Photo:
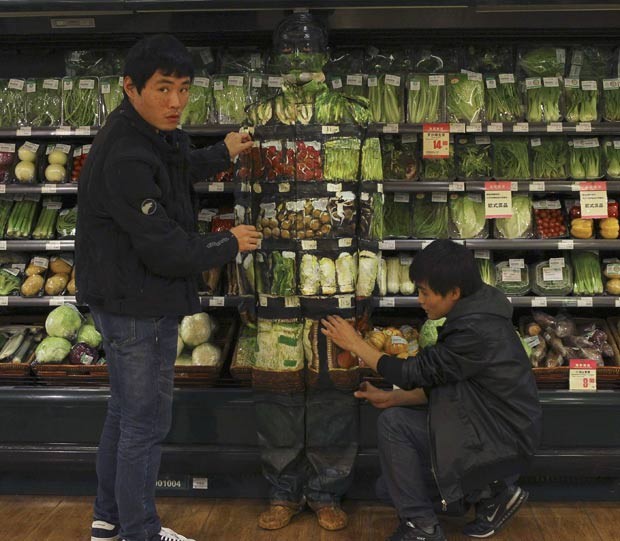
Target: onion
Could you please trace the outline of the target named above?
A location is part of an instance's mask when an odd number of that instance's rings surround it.
[[[36,153],[23,146],[19,148],[18,152],[18,156],[21,161],[32,162],[33,164],[36,160]]]
[[[35,174],[35,163],[28,161],[20,161],[15,168],[15,176],[17,180],[24,183],[33,181]]]
[[[50,182],[61,182],[65,180],[66,172],[65,168],[61,165],[57,164],[51,164],[46,167],[45,172],[45,179]]]
[[[49,154],[48,159],[49,164],[57,164],[63,166],[67,163],[67,155],[63,152],[58,150],[54,150]]]

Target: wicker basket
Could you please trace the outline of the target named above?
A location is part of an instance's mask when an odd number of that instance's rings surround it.
[[[618,346],[617,335],[612,332],[613,326],[609,325],[606,320],[594,318],[571,318],[579,328],[587,325],[593,323],[607,334],[609,343],[614,352],[614,358],[610,361],[612,364],[597,368],[597,389],[616,389],[620,388],[620,351]],[[542,389],[568,389],[570,373],[570,368],[566,366],[553,368],[539,367],[532,368],[535,376],[538,387]],[[533,321],[532,316],[526,316],[519,319],[519,326],[522,336],[525,336],[525,329],[528,324]]]
[[[107,385],[109,378],[107,365],[83,365],[40,363],[32,362],[31,367],[36,377],[40,382],[55,385]]]
[[[27,383],[32,381],[31,366],[27,363],[10,363],[0,363],[0,384],[6,384],[13,385],[19,383]]]
[[[252,372],[252,387],[257,390],[277,392],[285,392],[290,393],[297,392],[301,392],[305,390],[304,372],[303,368],[292,371],[279,371],[259,369],[254,368]]]
[[[360,381],[361,380],[360,371],[358,368],[346,369],[332,369],[328,371],[328,378],[333,384],[335,388],[344,391],[353,391],[358,390]],[[319,388],[320,375],[315,370],[307,369],[306,372],[306,379],[307,385],[311,388]]]

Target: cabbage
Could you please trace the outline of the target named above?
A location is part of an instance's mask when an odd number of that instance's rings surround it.
[[[84,324],[80,329],[77,335],[76,341],[87,344],[93,348],[98,349],[102,342],[102,336],[93,325]]]
[[[184,343],[180,335],[178,335],[177,342],[177,357],[179,357],[184,347]]]
[[[216,346],[209,343],[203,343],[195,348],[192,353],[192,364],[199,366],[217,366],[220,364],[221,356],[221,350]]]
[[[183,341],[186,345],[192,348],[208,341],[213,333],[214,328],[214,324],[208,313],[201,312],[190,316],[185,316],[182,321],[180,327],[180,334]]]
[[[436,344],[438,336],[438,332],[437,328],[442,326],[445,323],[446,317],[435,320],[427,319],[423,325],[420,331],[418,341],[419,345],[422,349]]]
[[[56,308],[47,317],[45,324],[46,331],[49,336],[54,337],[64,338],[68,340],[73,340],[82,324],[82,316],[76,308],[70,305],[64,305]]]
[[[43,339],[36,349],[35,354],[37,362],[44,363],[62,362],[68,355],[71,349],[71,344],[67,339],[56,337],[48,337]]]
[[[192,359],[191,355],[187,354],[182,354],[178,356],[177,357],[175,361],[175,366],[191,366],[192,364]]]

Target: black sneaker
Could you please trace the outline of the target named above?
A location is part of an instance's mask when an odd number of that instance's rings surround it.
[[[96,520],[92,522],[91,529],[91,541],[119,541],[119,527],[101,520]]]
[[[448,541],[438,523],[432,533],[428,533],[410,521],[402,521],[397,530],[385,541]]]
[[[524,490],[519,487],[514,486],[508,488],[493,498],[482,500],[476,505],[476,516],[475,520],[465,525],[463,529],[463,534],[470,537],[479,538],[486,538],[491,536],[501,529],[504,525],[518,510],[527,499],[529,494]]]

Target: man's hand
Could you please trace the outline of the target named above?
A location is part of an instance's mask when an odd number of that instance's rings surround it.
[[[231,160],[235,158],[239,154],[248,152],[251,148],[253,144],[251,137],[248,133],[229,132],[225,137],[224,142],[228,150]]]
[[[328,316],[322,320],[323,328],[322,333],[332,340],[337,346],[346,351],[357,353],[360,343],[363,343],[363,339],[350,323],[339,316]]]
[[[261,238],[261,235],[254,226],[246,225],[239,225],[229,230],[236,237],[239,248],[239,252],[253,251],[257,249],[259,239]]]
[[[379,389],[368,382],[363,382],[360,386],[360,390],[355,392],[354,397],[367,400],[375,407],[381,409],[392,407],[394,405],[392,399],[394,395],[394,391],[387,391]]]

